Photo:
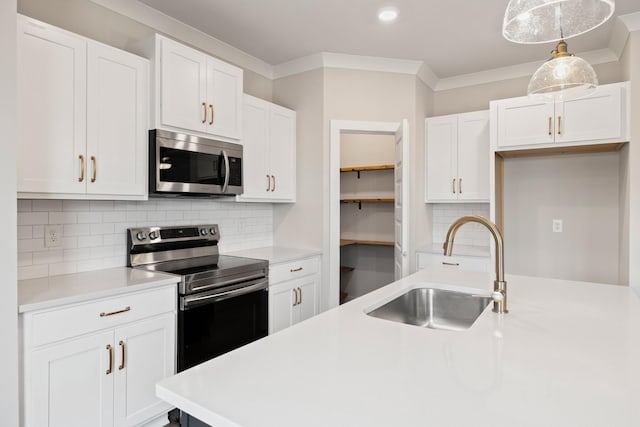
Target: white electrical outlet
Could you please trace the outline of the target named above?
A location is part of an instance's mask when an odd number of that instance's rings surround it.
[[[62,225],[46,225],[45,228],[44,239],[45,239],[44,243],[46,248],[55,247],[60,247],[62,244]]]
[[[555,233],[561,233],[563,230],[563,221],[560,219],[553,219],[552,222],[552,231]]]

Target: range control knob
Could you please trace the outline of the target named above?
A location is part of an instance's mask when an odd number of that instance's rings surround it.
[[[139,231],[138,233],[137,231],[136,238],[140,241],[141,241],[145,240],[147,236],[145,232],[141,231]]]
[[[203,236],[206,236],[207,234],[207,230],[203,228],[203,229],[200,230],[200,234]]]
[[[152,240],[156,239],[160,236],[158,236],[158,232],[156,231],[151,231],[149,234],[149,238]]]
[[[211,227],[213,228],[209,228],[211,229],[209,230],[211,235],[215,235],[216,234],[216,230],[215,227]]]

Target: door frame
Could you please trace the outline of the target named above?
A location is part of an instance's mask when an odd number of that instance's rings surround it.
[[[328,265],[324,276],[328,285],[327,296],[324,300],[326,304],[325,309],[330,309],[339,306],[340,284],[339,268],[340,264],[340,180],[341,135],[350,133],[367,134],[365,133],[395,135],[402,122],[384,122],[337,120],[330,120],[329,188],[328,219],[328,228],[329,232],[325,234],[324,241],[325,252]]]

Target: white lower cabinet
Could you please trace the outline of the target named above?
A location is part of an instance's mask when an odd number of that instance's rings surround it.
[[[55,309],[25,313],[23,317],[24,368],[23,375],[23,422],[25,426],[71,427],[100,426],[139,426],[163,415],[172,407],[155,396],[155,382],[175,373],[176,294],[175,285],[138,293],[93,301]],[[45,324],[55,325],[61,321],[69,324],[84,325],[94,329],[80,335],[42,333],[38,326]],[[101,323],[101,327],[95,327],[96,322]]]
[[[490,264],[491,259],[489,255],[485,256],[469,255],[460,255],[446,256],[441,254],[426,252],[416,252],[417,261],[417,269],[420,270],[432,266],[439,266],[447,268],[465,271],[490,272],[491,265]]]
[[[318,299],[320,287],[320,257],[313,257],[279,264],[270,265],[269,306],[269,333],[271,334],[314,316],[318,313]]]

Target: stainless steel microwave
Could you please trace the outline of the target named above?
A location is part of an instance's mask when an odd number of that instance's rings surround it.
[[[242,176],[242,145],[157,129],[149,131],[149,195],[182,196],[215,196],[234,195],[243,193]]]

